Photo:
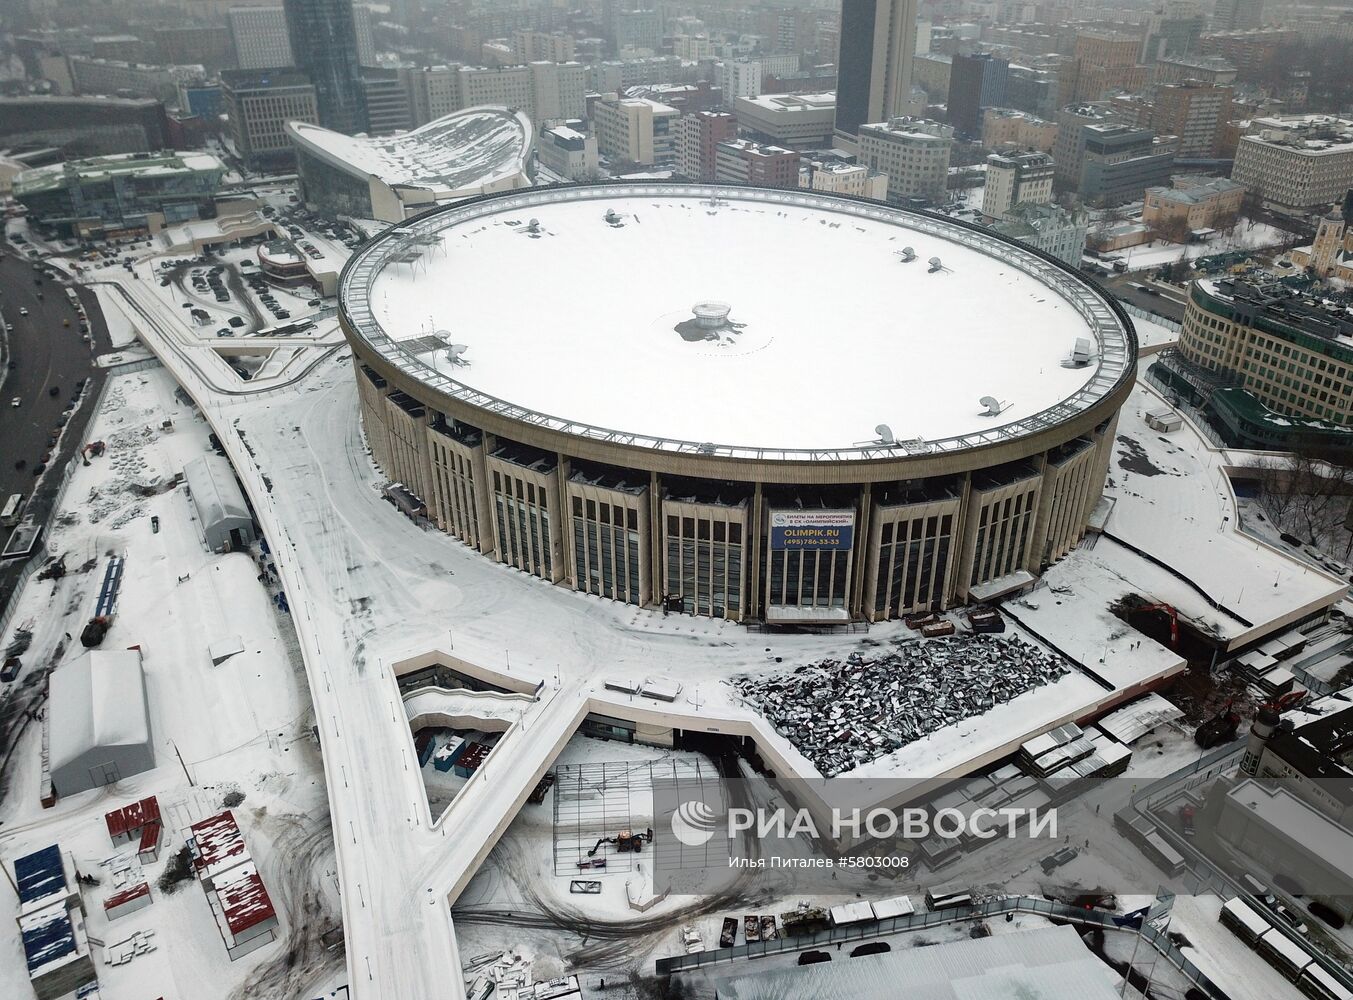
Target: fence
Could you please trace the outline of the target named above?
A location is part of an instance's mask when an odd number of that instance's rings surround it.
[[[1154,324],[1165,328],[1175,333],[1179,333],[1183,325],[1178,321],[1173,320],[1124,300],[1119,299],[1119,303],[1129,315],[1146,320]]]
[[[741,958],[759,957],[857,941],[952,923],[1001,916],[1008,913],[1030,913],[1098,929],[1138,933],[1137,928],[1125,928],[1115,922],[1114,915],[1044,899],[1028,897],[1007,897],[969,906],[922,912],[865,923],[825,929],[814,933],[659,959],[655,964],[658,975],[668,975]],[[1187,959],[1165,933],[1147,925],[1141,929],[1143,939],[1193,984],[1214,997],[1226,996],[1206,975]]]

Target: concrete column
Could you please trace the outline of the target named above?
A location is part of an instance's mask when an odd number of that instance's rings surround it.
[[[744,579],[744,598],[745,614],[749,617],[760,617],[762,608],[762,592],[760,586],[762,567],[762,541],[763,504],[762,485],[759,481],[754,484],[754,488],[747,526],[747,542],[750,553],[749,572]]]
[[[853,563],[850,584],[852,591],[852,597],[848,609],[853,617],[862,617],[865,604],[864,595],[869,566],[873,563],[875,550],[870,541],[870,529],[872,510],[872,497],[870,484],[864,484],[861,489],[857,521],[852,544]]]

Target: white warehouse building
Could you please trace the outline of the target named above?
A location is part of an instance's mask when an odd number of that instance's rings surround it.
[[[184,466],[184,476],[209,549],[215,553],[242,548],[254,540],[255,532],[253,519],[229,462],[224,458],[213,453],[201,456]]]
[[[65,796],[109,784],[155,767],[145,681],[138,649],[112,651],[92,650],[52,672],[49,681],[49,706],[46,719],[51,779],[55,793]]]

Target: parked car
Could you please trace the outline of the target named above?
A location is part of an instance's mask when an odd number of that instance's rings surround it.
[[[4,660],[3,668],[0,668],[0,682],[12,682],[18,675],[22,666],[21,659],[17,656],[10,656]]]
[[[20,315],[25,317],[29,315],[29,311],[27,307],[20,307]]]
[[[1347,922],[1344,917],[1327,905],[1319,901],[1312,901],[1307,904],[1307,909],[1311,914],[1335,929],[1342,929]]]
[[[1294,912],[1281,902],[1278,902],[1273,905],[1272,909],[1288,923],[1298,934],[1305,935],[1308,933],[1308,928]]]
[[[12,408],[16,408],[20,407],[21,403],[21,397],[16,396],[11,399],[10,405]]]

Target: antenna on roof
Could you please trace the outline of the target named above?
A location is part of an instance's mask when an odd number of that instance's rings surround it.
[[[979,402],[985,409],[981,415],[992,417],[1000,415],[1003,410],[1009,405],[1008,401],[998,401],[994,396],[982,396]]]

